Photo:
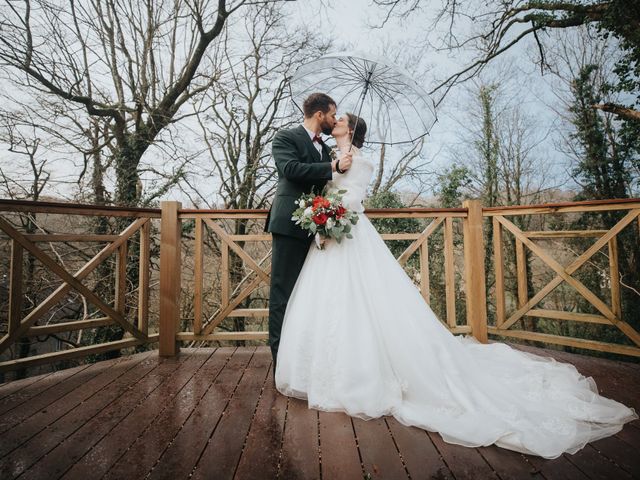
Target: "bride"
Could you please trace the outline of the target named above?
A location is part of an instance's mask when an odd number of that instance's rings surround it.
[[[353,239],[326,243],[324,251],[311,246],[286,309],[275,377],[276,387],[283,394],[307,400],[310,408],[328,411],[341,411],[364,420],[392,414],[401,423],[440,433],[446,442],[472,447],[493,444],[516,451],[554,459],[564,452],[575,453],[589,442],[617,433],[625,423],[638,418],[633,409],[599,395],[593,379],[584,377],[571,365],[519,351],[501,343],[481,344],[472,339],[453,336],[436,317],[363,212],[362,201],[374,170],[374,162],[355,149],[352,166],[344,175],[334,175],[329,188],[348,190],[343,199],[344,206],[360,213],[360,219],[352,229]],[[362,147],[366,126],[363,120],[351,114],[341,116],[332,133],[341,152],[349,151],[351,133],[355,127],[354,147]]]

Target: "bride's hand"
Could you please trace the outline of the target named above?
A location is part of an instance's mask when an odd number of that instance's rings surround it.
[[[352,160],[353,152],[349,151],[351,152],[342,153],[338,159],[339,163],[339,166],[342,171],[346,171],[350,168],[352,164]]]
[[[327,241],[327,239],[316,233],[315,237],[314,235],[314,240],[318,249],[324,249],[325,244]]]

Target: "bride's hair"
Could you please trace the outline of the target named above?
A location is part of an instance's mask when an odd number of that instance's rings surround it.
[[[365,137],[367,131],[367,127],[366,123],[362,118],[355,115],[351,113],[347,113],[348,123],[350,130],[355,130],[355,133],[353,137],[353,145],[358,148],[360,148],[363,146]]]

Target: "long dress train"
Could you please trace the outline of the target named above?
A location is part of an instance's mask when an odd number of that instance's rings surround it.
[[[323,251],[311,246],[286,310],[275,377],[277,389],[283,394],[308,400],[308,407],[326,411],[342,411],[365,420],[391,414],[403,424],[439,432],[446,442],[469,446],[497,445],[505,448],[553,459],[564,452],[575,453],[587,443],[617,433],[626,422],[638,418],[634,410],[598,394],[594,381],[581,375],[572,365],[519,351],[501,343],[481,344],[472,339],[452,335],[433,313],[366,216],[362,214],[353,231],[354,239],[346,239],[340,244],[329,242]],[[346,175],[335,175],[329,186],[336,189],[346,189],[345,206],[360,212],[374,166],[372,161],[358,153]]]

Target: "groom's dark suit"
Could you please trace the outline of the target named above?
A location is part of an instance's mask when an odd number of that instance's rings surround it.
[[[284,315],[288,301],[303,264],[312,239],[309,235],[291,220],[294,210],[298,208],[295,202],[301,195],[310,193],[313,187],[318,194],[332,176],[330,149],[322,143],[322,155],[318,152],[307,130],[302,125],[296,128],[278,131],[272,143],[272,152],[278,175],[278,183],[276,193],[265,226],[265,230],[272,233],[272,255],[271,282],[269,304],[269,340],[274,361],[274,372]]]

